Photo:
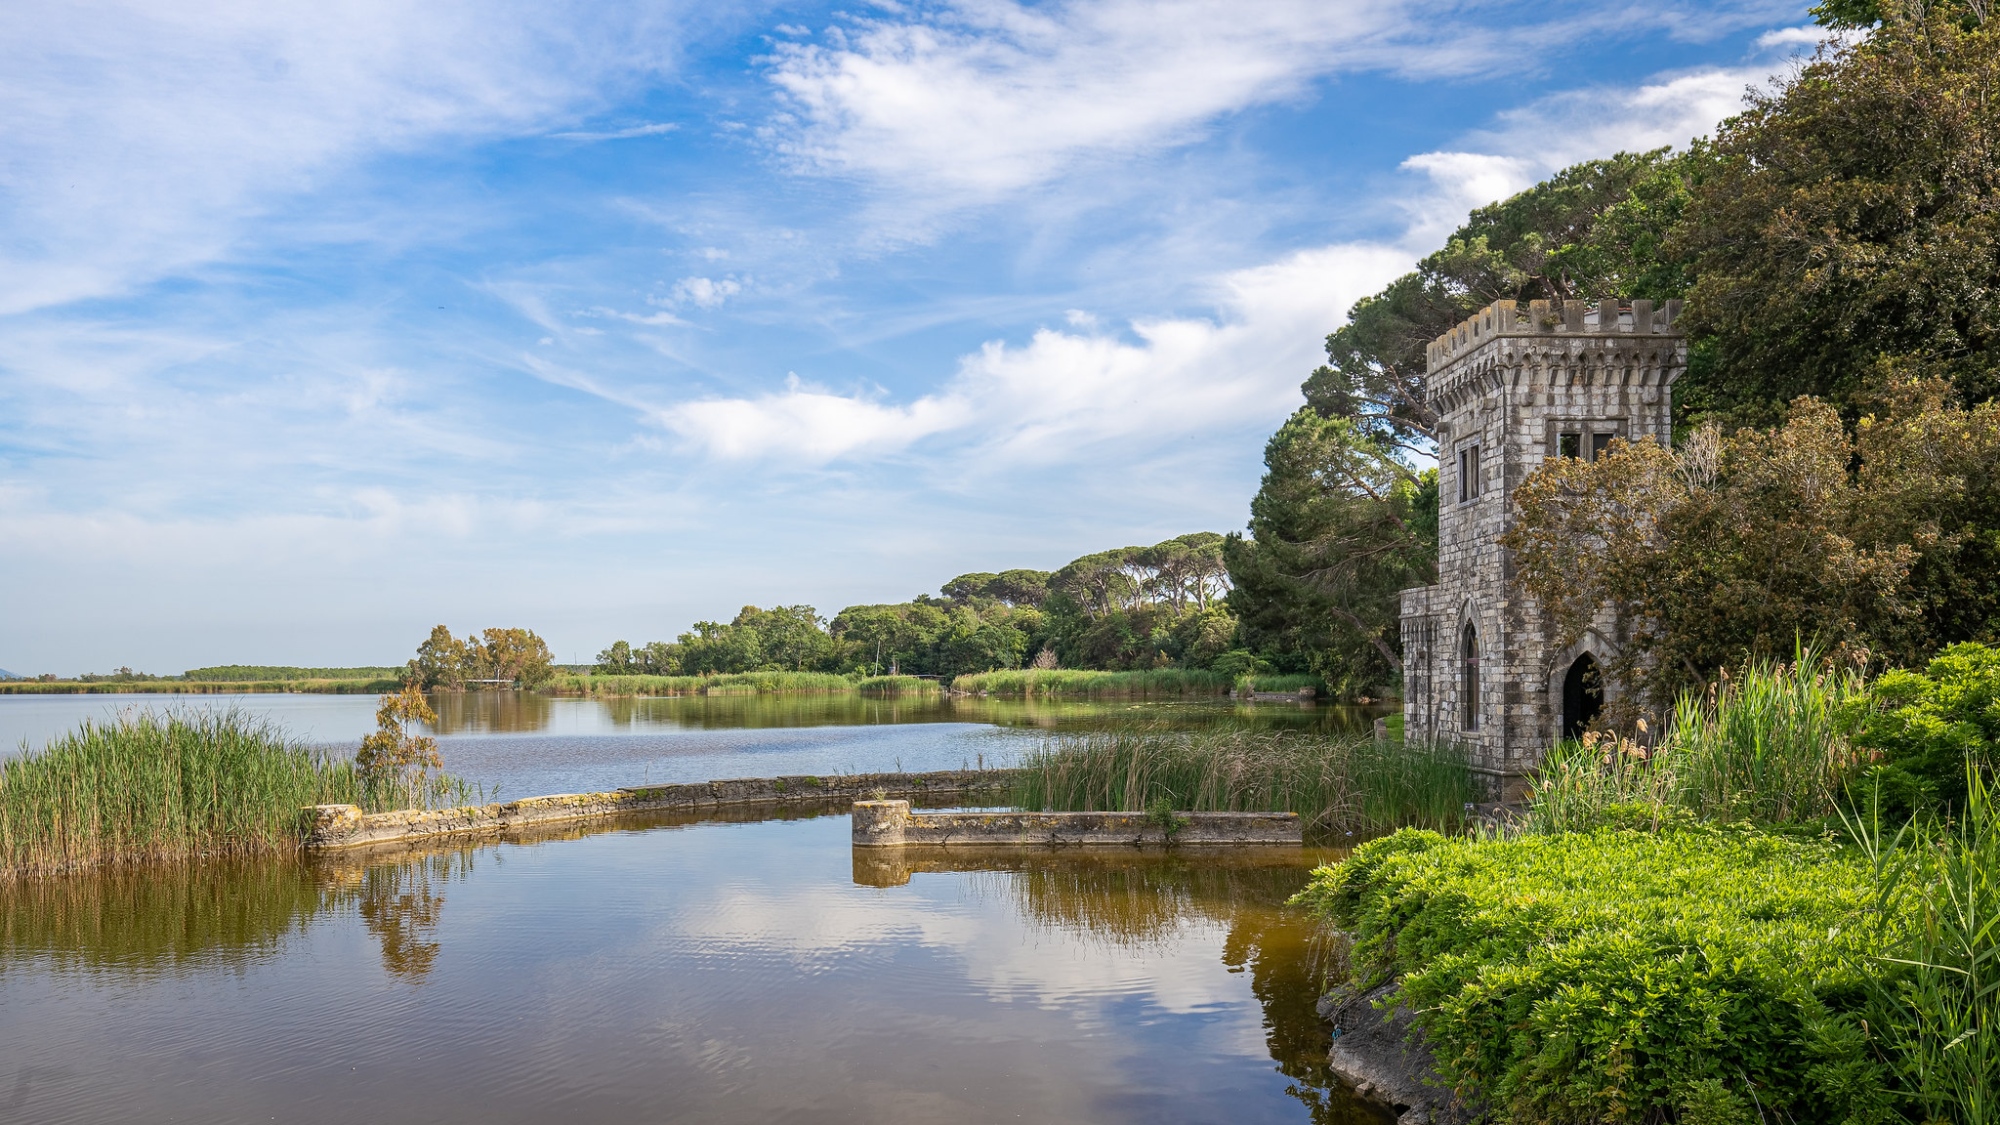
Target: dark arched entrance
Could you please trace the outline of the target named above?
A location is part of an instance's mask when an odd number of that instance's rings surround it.
[[[1580,738],[1588,724],[1601,713],[1603,702],[1603,689],[1600,666],[1591,654],[1585,652],[1573,662],[1565,677],[1563,692],[1563,739],[1570,740]]]

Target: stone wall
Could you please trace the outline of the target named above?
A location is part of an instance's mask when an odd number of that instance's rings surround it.
[[[1674,324],[1680,302],[1583,303],[1499,301],[1428,345],[1428,400],[1439,415],[1440,544],[1438,582],[1403,592],[1401,630],[1405,664],[1405,730],[1408,737],[1459,741],[1473,748],[1476,766],[1495,790],[1508,791],[1560,735],[1562,678],[1585,651],[1604,666],[1619,648],[1614,621],[1604,619],[1578,644],[1560,647],[1541,615],[1516,584],[1511,559],[1499,540],[1513,525],[1512,491],[1547,458],[1563,453],[1563,434],[1576,435],[1576,454],[1588,457],[1604,439],[1671,440],[1671,388],[1686,363],[1686,340]],[[1463,645],[1468,625],[1478,640],[1477,703],[1467,692]]]
[[[412,810],[366,814],[354,805],[321,805],[303,809],[305,846],[311,849],[339,848],[496,833],[524,826],[643,813],[746,805],[821,802],[882,794],[921,799],[1006,800],[1020,774],[1015,770],[966,770],[923,773],[888,773],[722,780],[701,783],[623,788],[612,792],[554,795],[486,805],[438,810]]]
[[[1005,846],[1120,846],[1301,845],[1302,825],[1296,813],[1260,812],[1203,812],[1175,814],[1172,828],[1152,814],[1124,812],[1040,812],[990,811],[943,813],[912,813],[908,800],[872,800],[855,802],[852,814],[853,844],[857,847],[1000,845]]]

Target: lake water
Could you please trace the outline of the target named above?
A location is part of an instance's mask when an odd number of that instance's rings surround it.
[[[36,1124],[121,1122],[676,1122],[949,1123],[1010,1122],[1386,1122],[1327,1078],[1327,1031],[1314,1016],[1316,935],[1283,901],[1328,853],[1266,848],[1229,856],[1034,851],[876,856],[851,850],[844,813],[766,820],[664,818],[559,830],[507,842],[308,863],[216,864],[0,885],[0,1121]]]
[[[1117,701],[1064,702],[928,697],[884,699],[847,695],[570,698],[511,692],[475,692],[435,696],[441,755],[448,770],[504,798],[736,777],[904,770],[921,771],[1007,764],[1054,732],[1136,723],[1191,728],[1221,726],[1365,729],[1373,714],[1358,709],[1275,703]],[[131,710],[234,707],[269,720],[301,739],[349,753],[374,726],[375,696],[280,694],[201,696],[131,695],[0,695],[0,755],[38,746],[87,720],[104,721]]]

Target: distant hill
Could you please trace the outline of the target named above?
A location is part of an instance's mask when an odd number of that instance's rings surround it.
[[[302,680],[371,680],[396,678],[404,673],[403,667],[315,668],[280,666],[240,666],[232,665],[191,669],[183,672],[183,680],[200,682],[260,682]]]
[[[29,678],[18,675],[4,669],[0,669],[0,680],[15,680]]]

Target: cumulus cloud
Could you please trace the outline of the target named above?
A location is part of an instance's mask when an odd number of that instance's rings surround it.
[[[812,462],[898,453],[937,435],[952,433],[983,451],[974,456],[1065,461],[1112,440],[1141,439],[1151,442],[1283,414],[1302,374],[1316,360],[1319,338],[1355,300],[1409,266],[1407,252],[1385,245],[1342,245],[1297,252],[1271,264],[1226,274],[1209,285],[1214,315],[1134,320],[1123,334],[1100,330],[1089,318],[1069,318],[1069,329],[1041,328],[1022,346],[994,340],[962,359],[954,376],[939,391],[900,405],[866,393],[843,394],[791,378],[782,390],[760,396],[710,399],[668,407],[654,415],[659,424],[710,455],[731,459],[766,458]]]
[[[1746,91],[1769,82],[1769,65],[1728,68],[1703,68],[1632,87],[1603,87],[1566,91],[1499,114],[1492,126],[1462,138],[1462,148],[1413,155],[1401,167],[1427,177],[1431,190],[1414,195],[1404,204],[1410,224],[1406,240],[1415,248],[1433,248],[1464,220],[1468,210],[1518,193],[1558,169],[1587,159],[1686,143],[1713,130],[1717,123],[1742,109]]]
[[[677,282],[672,290],[671,297],[676,302],[691,303],[702,309],[714,309],[742,291],[742,284],[735,278],[712,279],[705,277],[688,277]]]

